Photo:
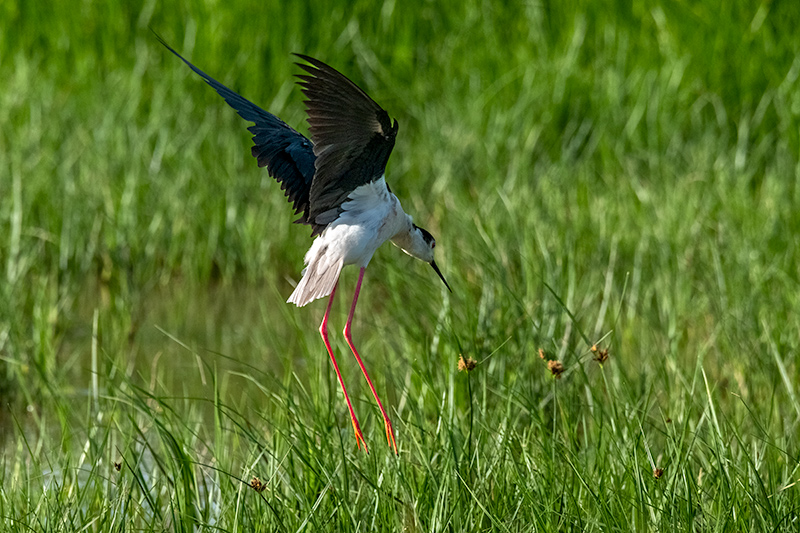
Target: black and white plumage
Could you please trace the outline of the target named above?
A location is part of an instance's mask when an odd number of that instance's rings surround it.
[[[301,306],[330,294],[330,299],[320,330],[346,398],[358,443],[366,446],[327,338],[327,321],[342,268],[353,263],[361,267],[358,282],[344,333],[379,405],[386,427],[387,439],[397,452],[392,426],[351,339],[350,328],[365,269],[379,246],[389,240],[411,256],[429,263],[450,290],[434,259],[435,241],[431,234],[413,223],[385,182],[385,169],[398,132],[398,125],[383,109],[352,81],[325,63],[305,55],[295,54],[306,63],[298,63],[305,73],[298,76],[306,105],[311,141],[280,119],[221,84],[196,67],[157,37],[161,43],[207,82],[245,119],[255,124],[248,128],[253,135],[252,154],[280,185],[300,218],[295,222],[310,225],[315,239],[305,258],[303,276],[287,302]]]
[[[302,91],[308,99],[306,103],[310,133],[314,141],[315,164],[316,170],[310,193],[310,218],[318,223],[328,223],[341,213],[341,205],[346,201],[350,192],[379,178],[383,175],[396,138],[398,127],[396,120],[392,123],[387,113],[365,93],[347,78],[323,63],[308,56],[296,54],[311,65],[299,64],[309,75],[300,75]]]
[[[395,142],[398,126],[381,107],[353,82],[325,63],[305,55],[295,54],[310,64],[297,64],[309,74],[298,76],[305,95],[311,141],[281,120],[225,86],[186,60],[159,37],[160,42],[210,85],[246,120],[255,123],[247,129],[253,134],[252,154],[281,186],[300,218],[296,222],[312,226],[312,236],[319,236],[306,257],[305,275],[289,302],[302,306],[317,298],[329,295],[343,265],[354,264],[365,267],[379,245],[390,239],[408,254],[430,263],[444,281],[433,259],[434,238],[429,233],[415,225],[385,184],[384,171]],[[368,244],[354,242],[348,246],[330,233],[339,226],[350,226],[350,231],[338,230],[344,239],[357,241],[368,240]],[[373,226],[380,221],[372,232],[353,230],[352,226]]]

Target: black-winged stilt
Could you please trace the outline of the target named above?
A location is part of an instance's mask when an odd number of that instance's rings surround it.
[[[311,226],[315,240],[305,256],[302,278],[287,301],[301,307],[318,298],[330,296],[319,330],[334,367],[348,407],[358,446],[367,447],[328,339],[327,325],[341,270],[345,265],[359,265],[360,272],[344,331],[344,336],[363,373],[383,416],[388,444],[397,452],[393,428],[352,339],[351,326],[366,267],[379,246],[389,240],[408,254],[430,264],[450,291],[449,286],[434,260],[435,241],[431,234],[413,223],[385,182],[385,168],[396,139],[398,126],[379,105],[349,79],[325,63],[305,55],[295,54],[308,64],[297,63],[307,74],[298,76],[304,94],[311,136],[310,141],[278,118],[216,81],[180,55],[156,35],[160,42],[217,91],[245,120],[255,123],[247,129],[254,134],[252,152],[260,167],[266,166],[270,175],[278,181],[300,218],[296,222]]]

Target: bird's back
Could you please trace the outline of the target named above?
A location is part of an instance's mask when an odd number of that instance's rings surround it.
[[[347,201],[342,204],[342,211],[338,218],[330,224],[320,236],[315,239],[305,258],[306,267],[303,273],[303,277],[288,301],[301,307],[314,300],[329,295],[335,286],[342,268],[347,265],[354,264],[360,267],[366,267],[379,246],[399,233],[405,231],[409,231],[412,226],[411,219],[403,210],[398,199],[388,189],[383,178],[359,187],[349,195]]]

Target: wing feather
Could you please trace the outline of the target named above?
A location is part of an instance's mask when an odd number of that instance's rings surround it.
[[[268,173],[278,182],[297,214],[302,216],[295,222],[312,225],[314,236],[324,230],[324,225],[315,224],[309,216],[310,194],[314,177],[316,157],[312,142],[292,128],[279,118],[256,105],[211,77],[187,60],[167,44],[157,33],[156,38],[170,51],[184,62],[222,97],[244,119],[255,124],[247,128],[253,135],[254,145],[250,151],[257,160],[259,167],[267,167]]]
[[[352,81],[325,63],[305,55],[295,54],[309,64],[297,64],[309,74],[298,75],[300,85],[305,96],[310,134],[314,145],[316,174],[312,184],[309,199],[309,220],[318,223],[330,219],[331,210],[337,210],[353,190],[382,176],[394,145],[398,129],[397,121],[391,121],[387,112],[383,109]]]

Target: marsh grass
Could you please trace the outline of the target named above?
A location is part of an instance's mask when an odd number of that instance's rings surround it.
[[[494,2],[270,3],[253,7],[167,3],[5,3],[0,10],[0,338],[3,452],[0,467],[0,518],[6,531],[558,531],[796,531],[798,510],[800,281],[798,158],[800,99],[796,9],[790,4],[592,2],[495,4]],[[291,80],[293,50],[321,57],[360,82],[401,124],[388,179],[408,210],[437,236],[441,264],[455,292],[447,294],[429,270],[389,247],[379,250],[368,272],[353,332],[397,429],[398,458],[385,446],[379,413],[340,336],[334,341],[371,453],[358,452],[333,372],[317,334],[322,305],[299,310],[284,304],[309,242],[270,178],[251,161],[246,126],[212,91],[157,43],[148,25],[210,74],[304,131],[301,98]],[[333,331],[342,329],[348,301],[335,305]],[[345,274],[341,295],[353,291],[353,272]],[[457,368],[461,357],[477,362],[470,372]]]

